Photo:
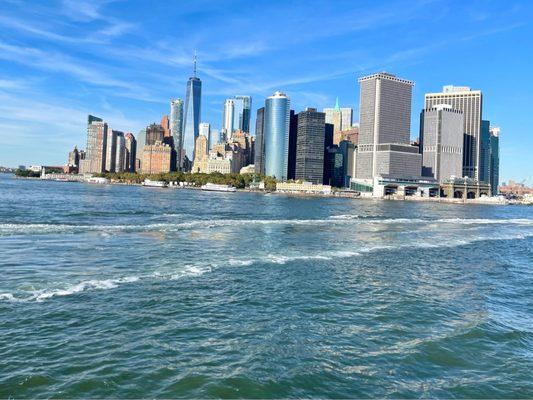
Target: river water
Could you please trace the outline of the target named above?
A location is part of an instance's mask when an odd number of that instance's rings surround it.
[[[524,206],[463,205],[331,198],[309,198],[247,193],[221,193],[184,190],[22,180],[0,173],[0,397],[33,398],[141,397],[262,398],[299,397],[351,398],[355,397],[532,398],[533,392],[533,208]]]

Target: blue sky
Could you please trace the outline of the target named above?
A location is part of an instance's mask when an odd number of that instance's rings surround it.
[[[359,97],[358,77],[378,71],[387,71],[415,82],[411,136],[418,136],[418,116],[423,104],[423,93],[437,91],[445,84],[463,85],[484,91],[484,118],[501,127],[501,180],[533,178],[533,133],[531,120],[533,100],[533,1],[441,1],[437,0],[387,1],[184,1],[36,0],[0,0],[0,165],[15,166],[19,164],[65,164],[68,150],[75,145],[85,148],[85,125],[88,112],[103,117],[113,128],[135,133],[168,112],[170,98],[184,97],[186,81],[192,70],[192,54],[197,50],[199,77],[203,80],[202,120],[220,128],[223,99],[240,93],[253,96],[253,114],[275,90],[282,90],[289,95],[295,110],[333,106],[337,95],[342,106],[352,106],[357,120]]]

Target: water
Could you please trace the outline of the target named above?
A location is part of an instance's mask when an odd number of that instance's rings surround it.
[[[325,198],[303,198],[245,193],[218,193],[197,191],[20,180],[0,175],[0,397],[122,397],[255,397],[352,397],[532,398],[533,390],[533,207],[511,206],[456,205]]]

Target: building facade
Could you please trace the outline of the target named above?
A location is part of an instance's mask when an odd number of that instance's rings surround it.
[[[195,57],[193,76],[189,78],[187,84],[183,123],[183,137],[184,135],[183,146],[186,156],[191,164],[194,159],[194,148],[196,139],[199,134],[199,125],[201,118],[201,92],[202,84],[200,79],[196,75],[196,59]]]
[[[223,115],[222,129],[225,130],[227,137],[228,140],[232,135],[234,130],[234,124],[235,104],[233,99],[226,99],[224,104]]]
[[[243,95],[236,95],[234,103],[235,106],[234,111],[234,129],[244,131],[242,132],[250,133],[250,124],[251,112],[252,100],[251,96]]]
[[[160,141],[155,142],[157,143],[144,145],[142,164],[142,173],[147,174],[166,173],[171,171],[172,150],[170,146]]]
[[[310,182],[317,184],[322,183],[323,179],[325,131],[325,113],[317,112],[316,109],[308,108],[307,110],[299,113],[297,121],[297,135],[295,179]]]
[[[86,159],[80,162],[80,173],[100,173],[105,172],[106,166],[107,143],[108,131],[108,126],[102,119],[89,115],[88,118],[86,155]]]
[[[499,147],[500,127],[490,127],[489,164],[489,181],[491,189],[491,195],[496,196],[499,192]]]
[[[447,104],[453,109],[462,111],[464,116],[463,139],[463,176],[475,179],[480,180],[480,164],[481,142],[480,137],[481,133],[482,105],[483,98],[481,90],[472,90],[468,87],[460,87],[449,85],[443,87],[442,93],[431,93],[425,94],[425,108],[428,109],[440,104]]]
[[[207,139],[207,146],[208,150],[210,149],[213,144],[212,142],[211,131],[211,127],[210,123],[202,122],[199,127],[199,135],[204,135]]]
[[[125,159],[124,170],[127,172],[135,172],[136,170],[137,147],[137,143],[135,138],[132,133],[126,133],[124,137],[125,137]]]
[[[263,140],[264,146],[264,161],[265,175],[274,177],[279,180],[287,180],[290,118],[290,99],[283,93],[278,91],[266,99],[265,106]]]
[[[125,137],[123,132],[117,132],[116,141],[115,165],[115,172],[125,172],[126,153],[125,142]]]
[[[170,128],[171,134],[173,138],[176,152],[176,170],[181,172],[182,168],[183,142],[183,101],[180,99],[173,99],[170,104]]]
[[[255,160],[254,158],[255,173],[264,175],[265,171],[264,166],[264,116],[265,108],[263,107],[257,110],[256,124],[255,135]]]
[[[421,115],[420,134],[420,149],[422,153],[422,176],[433,178],[440,182],[451,177],[461,177],[462,173],[463,147],[463,112],[453,109],[447,105],[438,105],[422,111]]]
[[[360,87],[360,124],[358,142],[357,167],[357,178],[370,180],[378,176],[399,176],[420,177],[421,171],[421,156],[417,149],[412,149],[410,145],[410,125],[412,90],[414,83],[387,73],[378,73],[359,79]]]

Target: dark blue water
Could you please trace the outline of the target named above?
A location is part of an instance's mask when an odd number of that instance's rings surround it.
[[[533,390],[533,207],[462,205],[325,198],[303,198],[245,193],[213,193],[198,191],[19,180],[0,173],[0,397],[32,398],[143,397],[222,397],[226,398],[351,397],[532,398]]]

